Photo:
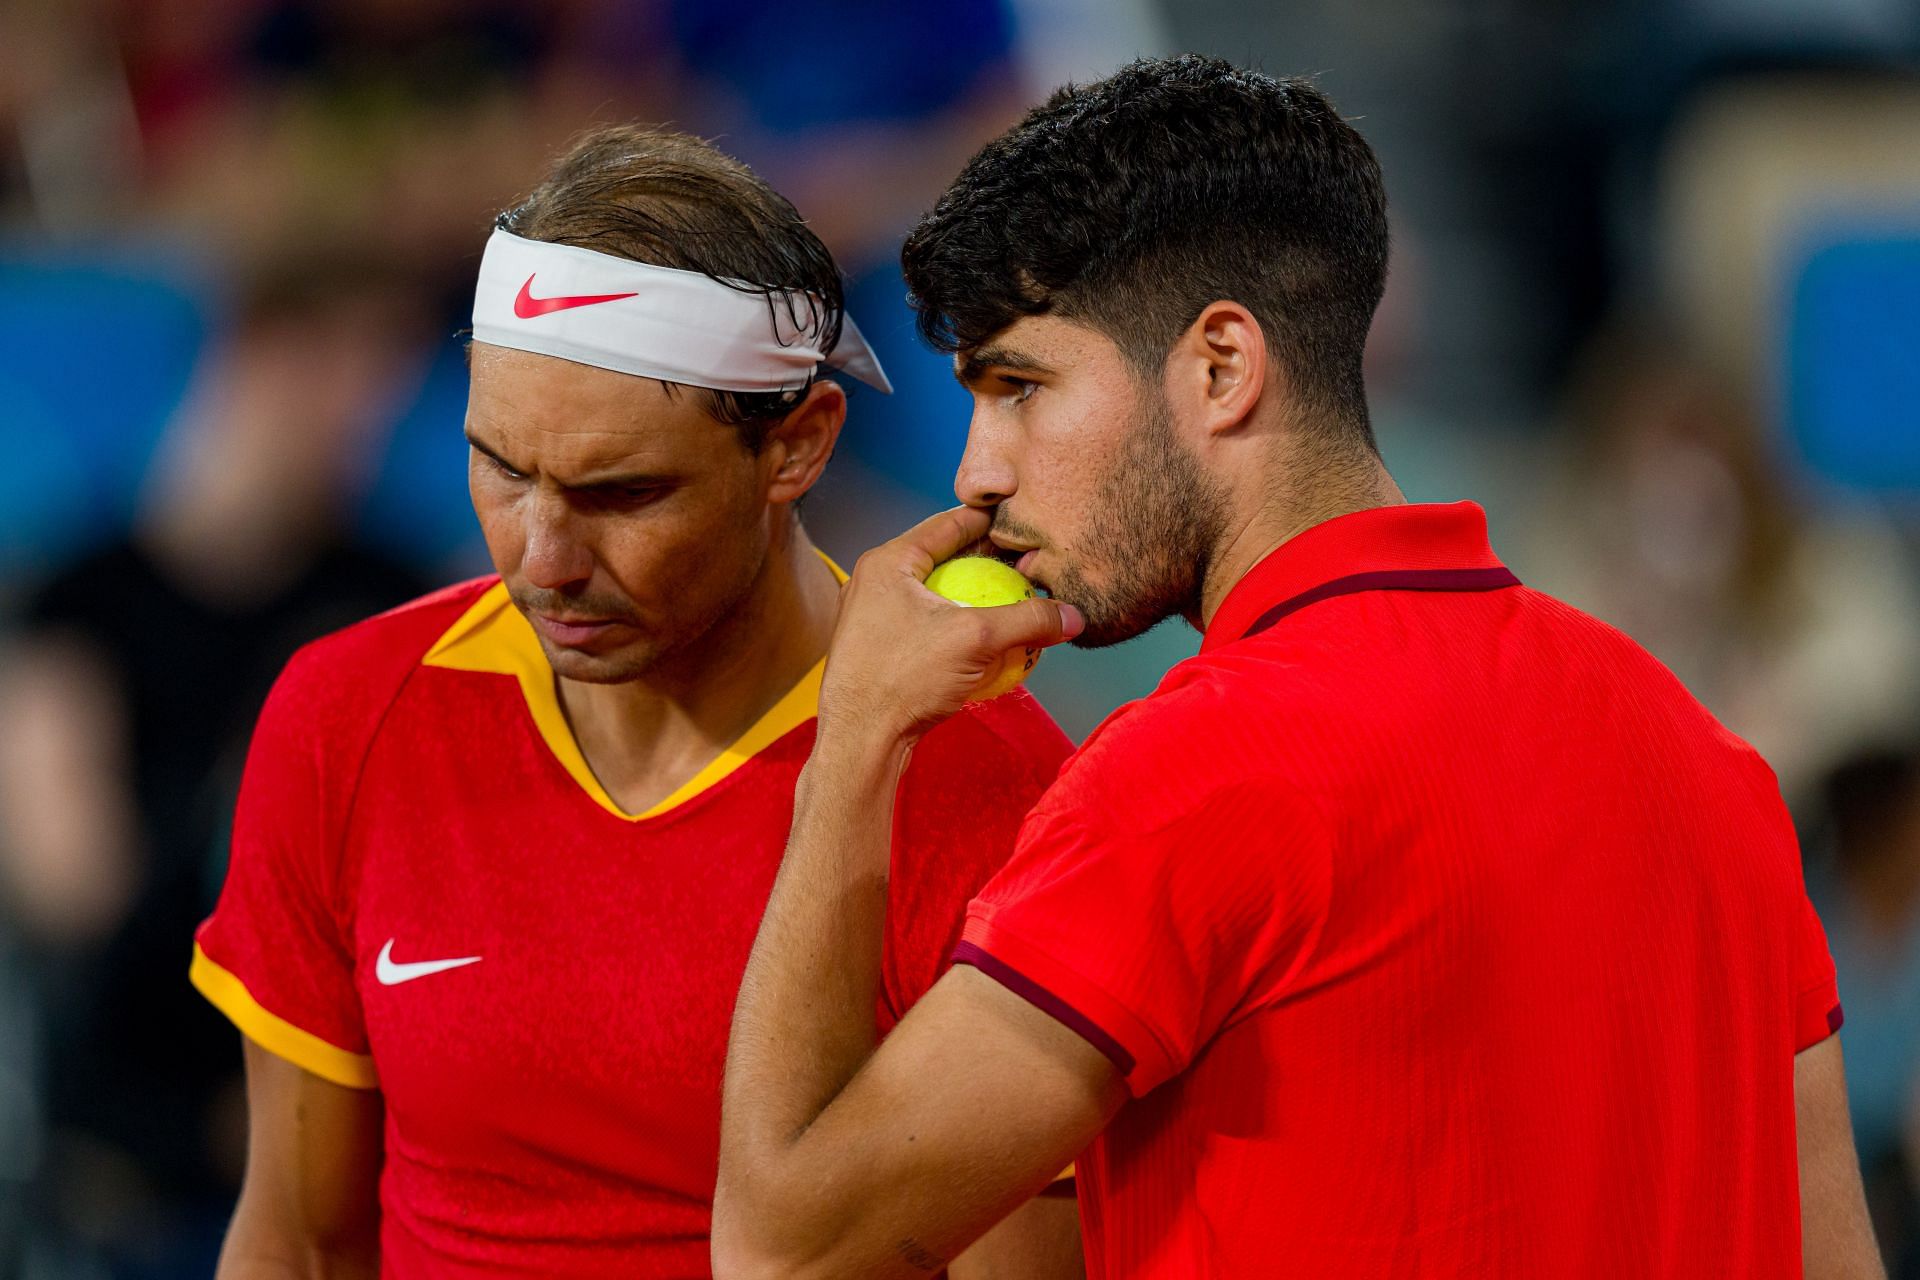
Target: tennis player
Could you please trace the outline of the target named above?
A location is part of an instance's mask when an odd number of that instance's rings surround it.
[[[845,394],[822,367],[887,388],[885,374],[848,316],[833,260],[789,204],[743,167],[690,137],[622,127],[586,137],[493,233],[478,270],[468,424],[471,493],[498,576],[450,588],[310,645],[290,663],[261,715],[244,779],[225,891],[197,938],[192,980],[245,1033],[252,1134],[246,1179],[221,1264],[222,1276],[704,1277],[725,1036],[739,977],[789,830],[794,783],[809,748],[840,577],[809,542],[795,509],[826,466],[845,415]],[[863,1037],[882,1035],[932,983],[956,941],[966,902],[1010,853],[1017,827],[1071,746],[1030,696],[1012,696],[958,716],[927,735],[893,809],[885,937]],[[952,1268],[954,1276],[1079,1274],[1071,1196],[1043,1200]]]
[[[1362,350],[1388,262],[1382,179],[1370,148],[1313,87],[1186,56],[1134,64],[1102,82],[1064,89],[974,158],[907,242],[903,259],[925,333],[950,351],[976,405],[956,488],[964,503],[860,560],[835,633],[790,845],[741,989],[727,1071],[714,1242],[718,1276],[909,1276],[933,1271],[1077,1156],[1088,1274],[1098,1277],[1796,1277],[1879,1275],[1847,1122],[1833,969],[1771,771],[1620,633],[1520,584],[1491,548],[1478,506],[1406,504],[1374,448],[1362,387]],[[1202,652],[1094,731],[1025,823],[1014,859],[971,905],[956,965],[876,1051],[862,1032],[882,976],[891,799],[901,772],[1001,650],[1034,643],[1112,644],[1173,615],[1203,630]],[[956,610],[920,585],[929,567],[986,531],[1055,597],[994,610]]]

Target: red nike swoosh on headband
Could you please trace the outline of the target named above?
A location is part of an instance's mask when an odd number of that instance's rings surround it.
[[[608,302],[638,296],[635,292],[594,295],[561,296],[539,299],[532,297],[531,289],[535,276],[530,275],[519,291],[513,303],[514,314],[520,319],[529,319],[565,309]]]

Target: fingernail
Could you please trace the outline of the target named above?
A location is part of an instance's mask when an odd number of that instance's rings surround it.
[[[1076,637],[1084,631],[1086,624],[1084,616],[1075,606],[1062,602],[1059,605],[1062,626],[1063,638],[1070,640]]]

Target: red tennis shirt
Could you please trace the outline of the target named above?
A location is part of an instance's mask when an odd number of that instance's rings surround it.
[[[818,667],[704,771],[644,814],[623,813],[594,777],[569,731],[538,639],[495,581],[457,586],[308,646],[289,665],[265,706],[252,743],[233,832],[231,869],[215,913],[198,934],[193,981],[253,1041],[321,1077],[384,1094],[383,1274],[389,1277],[696,1277],[710,1275],[708,1238],[726,1034],[741,974],[788,837],[795,781],[813,743]],[[919,743],[903,781],[896,820],[879,1028],[888,1028],[939,976],[969,899],[1011,851],[1019,825],[1071,746],[1032,698],[1018,693],[969,710]]]
[[[1090,1277],[1798,1276],[1800,1266],[1792,1059],[1840,1025],[1832,963],[1804,890],[1795,838],[1770,770],[1642,650],[1615,630],[1518,583],[1490,552],[1480,508],[1461,504],[1374,509],[1315,526],[1279,548],[1230,591],[1196,656],[1094,732],[1026,822],[1015,857],[972,905],[957,959],[977,966],[1079,1031],[1117,1063],[1134,1098],[1077,1164]]]

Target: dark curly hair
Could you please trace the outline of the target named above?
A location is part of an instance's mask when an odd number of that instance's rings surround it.
[[[1022,317],[1049,313],[1089,324],[1114,340],[1137,372],[1157,376],[1175,339],[1215,300],[1236,300],[1253,313],[1299,394],[1339,428],[1374,446],[1361,378],[1364,343],[1386,279],[1388,236],[1381,168],[1367,143],[1318,89],[1303,79],[1278,79],[1208,57],[1136,60],[1101,82],[1065,86],[974,157],[905,242],[901,260],[922,334],[936,349],[968,352]]]
[[[497,216],[495,225],[526,239],[572,245],[659,266],[700,272],[729,286],[766,295],[770,306],[786,306],[796,329],[822,332],[822,348],[831,353],[840,338],[845,307],[843,278],[830,253],[792,205],[742,163],[692,135],[632,124],[596,128],[577,139],[530,196]],[[702,388],[697,390],[712,417],[741,427],[743,441],[757,453],[770,427],[798,402],[805,390],[742,393]]]

